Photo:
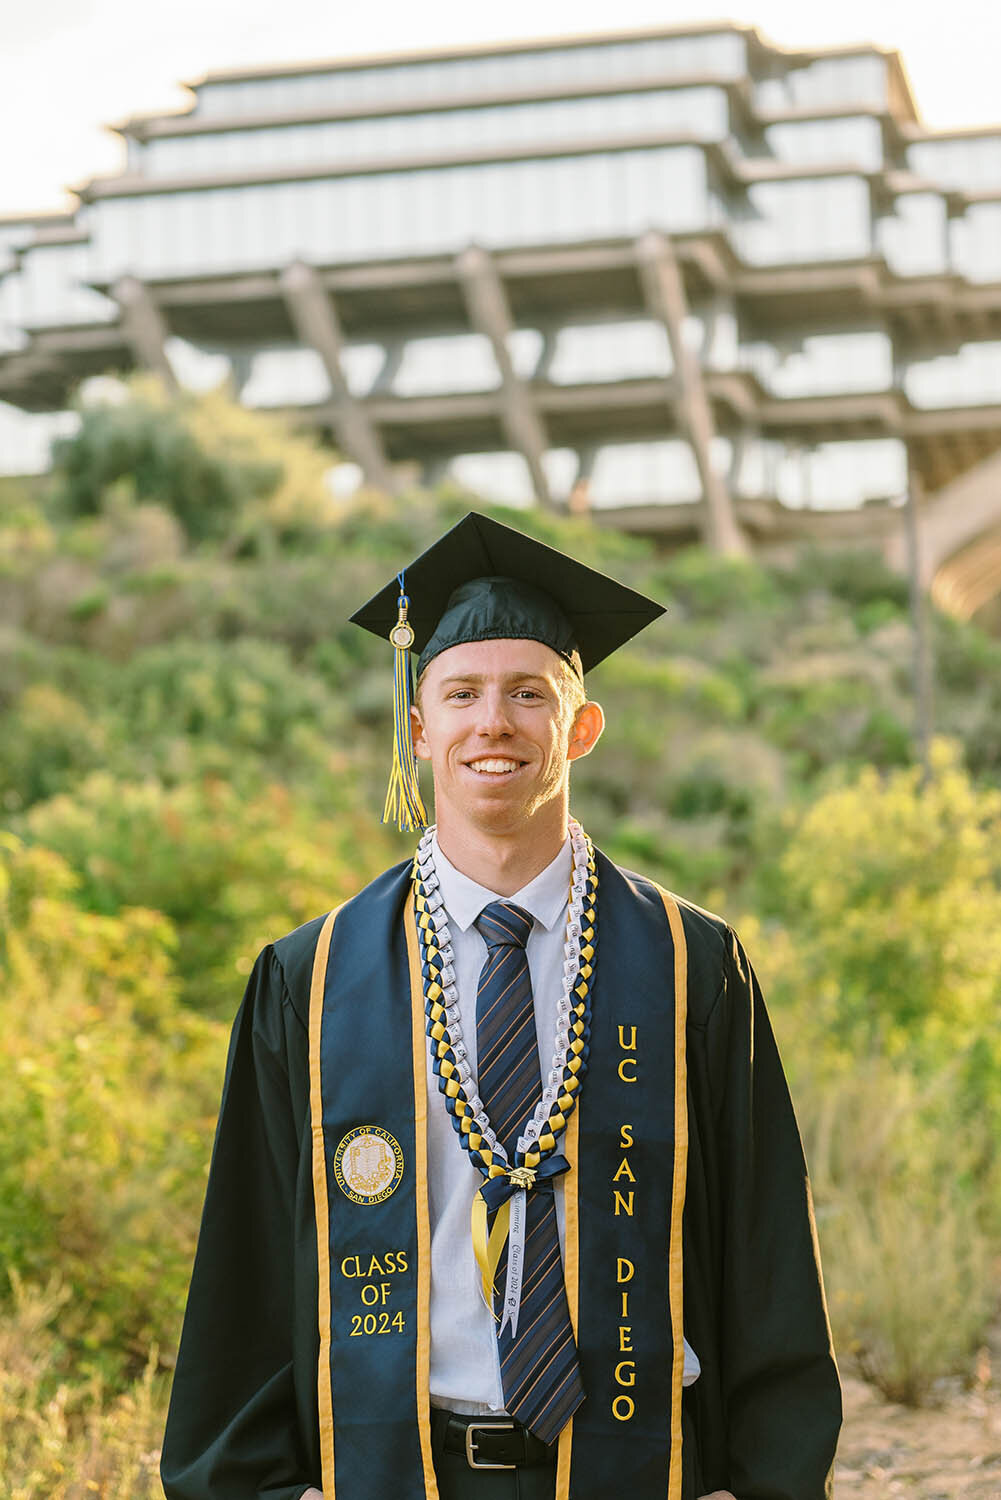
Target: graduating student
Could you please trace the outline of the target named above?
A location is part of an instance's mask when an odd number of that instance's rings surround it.
[[[568,813],[569,765],[596,746],[604,716],[584,691],[582,674],[663,612],[656,604],[515,531],[470,514],[352,618],[393,642],[396,670],[394,779],[387,806],[413,829],[426,823],[413,756],[431,762],[437,823],[407,859],[342,906],[265,948],[237,1018],[164,1445],[162,1473],[167,1500],[382,1500],[692,1500],[711,1491],[745,1500],[820,1500],[829,1494],[841,1409],[801,1144],[764,1005],[743,949],[726,923],[607,860]],[[410,646],[419,651],[416,703],[410,704]]]

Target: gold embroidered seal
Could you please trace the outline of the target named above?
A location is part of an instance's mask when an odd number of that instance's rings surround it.
[[[402,1178],[404,1167],[403,1153],[396,1139],[384,1128],[372,1124],[355,1128],[343,1137],[334,1153],[333,1166],[335,1180],[343,1193],[353,1202],[364,1205],[382,1202],[394,1192]]]

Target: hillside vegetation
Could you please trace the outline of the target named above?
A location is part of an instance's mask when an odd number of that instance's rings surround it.
[[[476,502],[454,492],[336,502],[323,481],[329,458],[305,439],[214,396],[173,401],[138,381],[122,401],[89,408],[41,486],[9,486],[0,498],[0,999],[5,1065],[0,1097],[0,1500],[157,1496],[156,1451],[204,1184],[229,1025],[256,953],[265,942],[344,898],[413,844],[379,823],[390,754],[391,648],[346,623],[351,611]],[[933,1398],[942,1379],[969,1374],[992,1312],[1001,1240],[1001,1027],[1001,646],[970,628],[935,619],[938,738],[930,779],[912,765],[909,631],[904,584],[867,556],[810,556],[786,571],[654,547],[578,521],[490,511],[667,603],[670,613],[588,679],[609,720],[603,744],[574,770],[573,808],[611,857],[724,914],[739,927],[768,993],[811,1161],[838,1350],[884,1391],[913,1403]]]

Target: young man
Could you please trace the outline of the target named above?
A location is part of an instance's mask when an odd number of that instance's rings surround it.
[[[819,1500],[828,1495],[841,1409],[800,1142],[762,999],[738,940],[723,922],[608,862],[569,815],[569,766],[597,744],[604,717],[582,688],[582,673],[662,612],[657,605],[512,530],[472,514],[353,617],[396,647],[396,778],[390,800],[413,825],[424,820],[413,755],[431,764],[437,821],[410,862],[389,871],[343,907],[264,949],[236,1023],[161,1469],[167,1500],[421,1500],[697,1500]],[[417,702],[409,705],[409,645],[420,650]]]

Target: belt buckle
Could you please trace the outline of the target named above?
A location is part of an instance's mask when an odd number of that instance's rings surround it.
[[[478,1446],[473,1440],[474,1432],[507,1430],[512,1432],[516,1429],[513,1421],[497,1421],[495,1422],[475,1422],[468,1425],[465,1432],[465,1450],[468,1467],[475,1470],[500,1469],[514,1469],[518,1465],[511,1463],[499,1463],[477,1462],[475,1455]]]

